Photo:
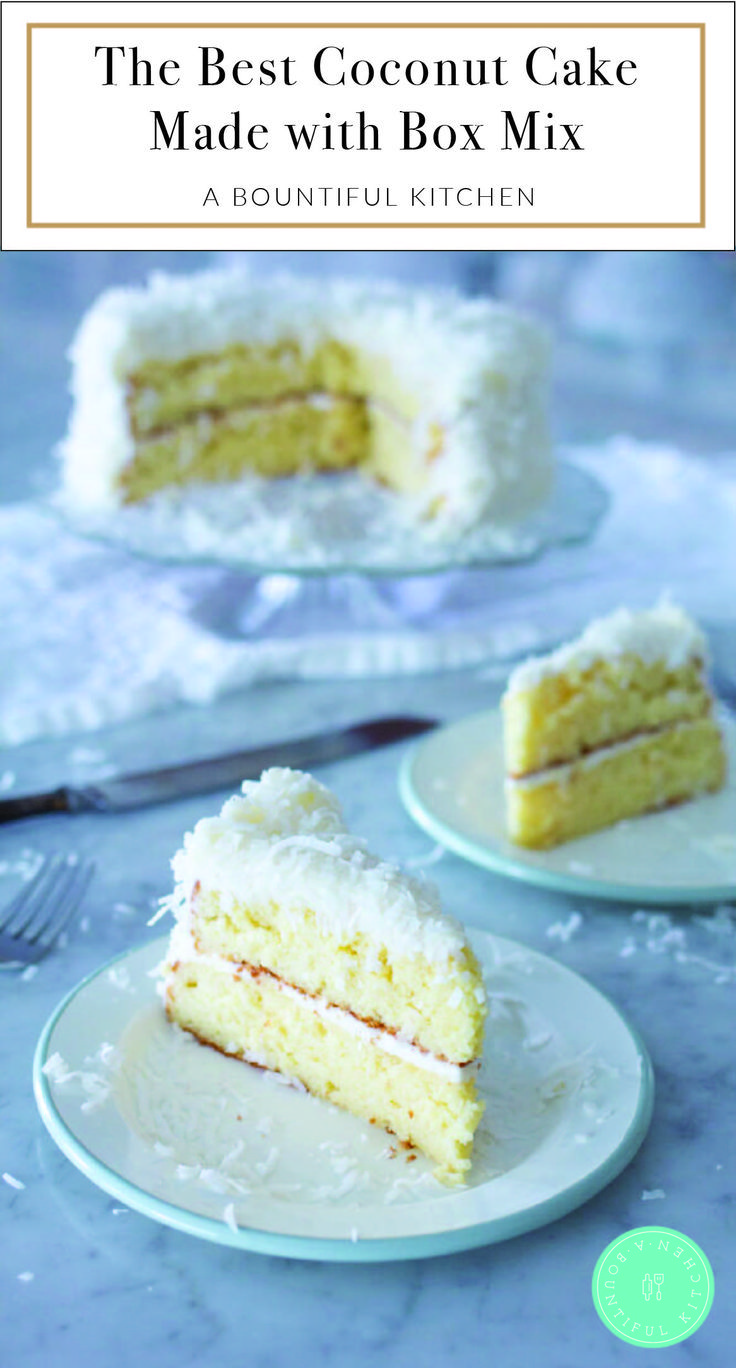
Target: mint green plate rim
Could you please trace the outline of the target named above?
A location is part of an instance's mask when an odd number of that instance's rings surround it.
[[[597,988],[593,990],[617,1013],[633,1041],[640,1064],[640,1084],[636,1108],[629,1127],[618,1145],[595,1170],[551,1197],[517,1214],[436,1233],[390,1238],[351,1240],[287,1235],[244,1226],[233,1231],[221,1221],[202,1216],[158,1198],[121,1176],[91,1153],[77,1138],[57,1111],[43,1067],[47,1063],[49,1043],[56,1026],[69,1005],[88,984],[142,948],[140,944],[111,959],[80,981],[60,1002],[42,1030],[33,1058],[33,1091],[41,1119],[57,1147],[92,1183],[139,1213],[179,1231],[224,1246],[267,1255],[324,1262],[361,1263],[423,1259],[470,1250],[510,1239],[555,1221],[588,1201],[617,1177],[635,1156],[649,1129],[653,1112],[655,1088],[653,1066],[640,1035],[610,999]]]
[[[732,899],[736,893],[736,887],[733,882],[684,887],[650,884],[621,883],[594,877],[550,870],[526,862],[521,853],[517,856],[469,837],[437,816],[418,794],[413,776],[418,758],[440,738],[445,738],[455,730],[461,732],[469,724],[496,717],[497,709],[490,709],[455,721],[431,731],[407,751],[400,765],[398,777],[399,796],[410,817],[435,840],[465,859],[498,875],[552,891],[630,904],[705,906]]]

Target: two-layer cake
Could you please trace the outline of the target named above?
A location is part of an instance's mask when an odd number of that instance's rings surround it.
[[[725,750],[705,672],[707,649],[703,634],[693,620],[677,606],[664,601],[648,611],[633,613],[625,608],[590,624],[580,638],[548,655],[531,659],[513,671],[502,703],[506,768],[506,805],[509,836],[519,845],[547,848],[632,816],[671,805],[721,787],[725,778]]]
[[[165,966],[165,1003],[170,1019],[219,1050],[288,1076],[315,1094],[385,1128],[433,1158],[444,1181],[457,1181],[468,1171],[474,1133],[483,1110],[475,1086],[486,1007],[481,972],[460,925],[442,913],[434,890],[373,855],[345,827],[336,798],[309,774],[273,768],[226,803],[220,816],[200,821],[174,860],[176,891],[169,903],[177,918]]]
[[[547,422],[548,343],[542,329],[510,308],[485,299],[467,299],[449,291],[411,290],[398,285],[295,278],[258,279],[242,271],[220,270],[193,276],[155,276],[145,287],[110,290],[101,295],[82,322],[71,349],[73,406],[68,434],[60,449],[64,500],[83,510],[109,510],[186,486],[236,481],[245,475],[268,480],[358,471],[367,481],[387,487],[407,517],[453,534],[487,516],[504,523],[515,521],[542,502],[550,489],[552,465]]]

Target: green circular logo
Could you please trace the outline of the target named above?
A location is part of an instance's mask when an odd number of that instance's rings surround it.
[[[643,1347],[663,1347],[686,1339],[700,1327],[710,1311],[714,1294],[713,1272],[705,1254],[693,1241],[675,1230],[659,1227],[643,1227],[626,1232],[607,1247],[596,1264],[592,1282],[593,1301],[599,1316],[610,1331],[626,1342]]]

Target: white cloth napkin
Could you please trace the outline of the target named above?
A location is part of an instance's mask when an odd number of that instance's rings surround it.
[[[158,565],[72,534],[39,505],[17,504],[0,509],[0,656],[0,744],[11,745],[44,736],[91,730],[183,702],[204,704],[228,691],[268,678],[391,674],[489,662],[537,650],[576,631],[591,616],[624,603],[643,607],[667,590],[704,621],[736,619],[736,456],[701,459],[623,438],[568,454],[609,488],[612,504],[590,544],[553,548],[532,563],[405,582],[390,602],[372,594],[370,581],[355,579],[336,589],[276,576],[258,584],[216,567]],[[249,604],[251,635],[222,635],[223,605],[242,595]],[[320,605],[333,611],[331,623],[320,617]],[[347,595],[341,609],[335,593]]]

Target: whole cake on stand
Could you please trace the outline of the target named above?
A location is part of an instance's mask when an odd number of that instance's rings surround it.
[[[333,642],[348,629],[360,637],[361,669],[410,669],[462,663],[535,646],[512,622],[492,648],[463,617],[467,577],[453,573],[466,565],[489,567],[527,558],[548,545],[583,538],[602,511],[599,494],[574,467],[555,469],[548,426],[549,343],[537,323],[493,300],[401,285],[285,277],[262,280],[230,268],[192,276],[152,278],[146,286],[111,290],[100,296],[83,320],[71,348],[73,405],[67,435],[60,447],[62,483],[58,502],[75,527],[153,558],[223,565],[230,572],[204,592],[194,612],[219,635],[292,638],[321,629]],[[479,587],[478,603],[490,612],[498,596],[493,585]],[[354,668],[353,642],[345,644],[346,669]],[[437,643],[443,614],[450,639]]]
[[[139,502],[164,489],[258,477],[261,482],[297,475],[352,470],[390,490],[396,515],[405,520],[433,524],[434,534],[451,538],[491,512],[498,521],[515,520],[544,501],[552,479],[547,419],[548,340],[537,325],[507,307],[484,299],[465,299],[450,292],[412,291],[396,286],[289,278],[260,281],[238,270],[179,277],[154,276],[146,287],[106,291],[84,318],[72,346],[74,404],[68,435],[61,448],[65,492],[73,503],[101,508]]]

